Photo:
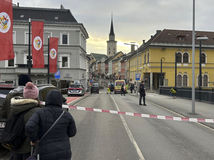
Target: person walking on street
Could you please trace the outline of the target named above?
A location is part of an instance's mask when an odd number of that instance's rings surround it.
[[[139,105],[142,105],[142,96],[143,98],[143,105],[146,106],[145,99],[146,94],[145,91],[144,85],[144,81],[141,81],[141,83],[139,89],[140,96],[139,99]]]
[[[27,112],[25,113],[24,114],[24,120],[25,124],[26,124],[28,120],[32,115],[35,112],[40,108],[40,105],[38,99],[39,92],[38,88],[33,84],[34,83],[28,82],[24,88],[23,95],[24,98],[20,97],[17,97],[17,96],[11,99],[11,109],[10,116],[11,116],[23,113],[21,112]],[[20,147],[16,149],[12,149],[11,154],[10,160],[26,160],[26,158],[30,156],[31,148],[30,144],[30,140],[26,135],[26,137]],[[23,134],[25,134],[24,132]]]
[[[124,84],[122,84],[121,89],[121,96],[124,95],[125,97],[125,88]]]
[[[37,148],[37,152],[40,156],[40,160],[71,160],[71,155],[72,157],[70,142],[69,138],[75,136],[76,132],[76,127],[75,122],[72,116],[69,112],[65,111],[65,113],[62,108],[62,96],[60,92],[56,90],[52,90],[48,92],[45,105],[42,109],[33,114],[32,116],[27,123],[25,127],[26,131],[26,133],[29,137],[31,141],[31,144]],[[48,133],[49,134],[45,134],[54,123],[58,119],[57,123],[51,129]],[[43,138],[42,138],[44,134],[47,135]],[[61,117],[60,119],[58,118]]]

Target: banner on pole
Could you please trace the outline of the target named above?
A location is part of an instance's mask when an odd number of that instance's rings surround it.
[[[44,22],[38,21],[32,21],[32,54],[33,64],[33,68],[44,68],[44,63],[43,46],[43,38],[44,26]]]
[[[7,60],[14,59],[13,41],[13,13],[12,4],[12,0],[1,0],[0,9],[0,60]]]
[[[58,49],[58,38],[54,37],[51,37],[49,40],[49,67],[50,73],[54,73],[57,72],[57,65]]]

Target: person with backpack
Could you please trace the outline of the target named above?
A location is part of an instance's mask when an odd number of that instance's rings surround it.
[[[2,107],[1,115],[3,119],[7,119],[10,111],[10,103],[12,98],[16,96],[23,96],[23,92],[24,86],[25,86],[27,82],[32,82],[30,77],[29,76],[25,74],[21,74],[20,76],[19,74],[18,81],[18,87],[10,91],[8,95],[7,95]]]
[[[76,127],[75,122],[72,116],[69,112],[63,112],[62,105],[62,96],[60,92],[56,90],[52,90],[48,92],[47,97],[45,103],[45,107],[33,114],[27,123],[25,127],[26,133],[29,137],[32,145],[36,148],[36,153],[39,154],[40,160],[71,160],[71,155],[72,155],[71,151],[70,142],[69,138],[75,136],[76,132]]]
[[[37,109],[39,109],[40,105],[38,99],[39,91],[37,87],[32,83],[28,82],[24,88],[23,94],[23,98],[18,96],[15,97],[11,99],[11,105],[10,107],[11,109],[8,120],[7,119],[5,130],[4,128],[2,139],[3,137],[4,143],[3,141],[3,146],[7,147],[11,151],[11,155],[10,160],[24,160],[28,157],[29,157],[31,150],[30,142],[29,138],[25,135],[25,124],[26,124],[28,120]]]

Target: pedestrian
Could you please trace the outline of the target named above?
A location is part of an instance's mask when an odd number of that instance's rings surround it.
[[[121,89],[121,96],[124,95],[125,97],[125,88],[124,84],[122,84]]]
[[[132,94],[134,89],[134,84],[132,82],[130,85],[130,90]]]
[[[40,106],[38,99],[39,92],[38,88],[33,84],[34,83],[28,82],[24,88],[23,94],[23,98],[21,97],[13,97],[11,100],[11,109],[10,116],[14,116],[16,115],[24,112],[24,123],[26,124],[28,120],[32,115],[37,110],[41,107]],[[26,158],[30,156],[31,147],[30,144],[30,139],[26,136],[20,147],[17,149],[12,149],[11,154],[10,160],[26,160]],[[23,134],[25,134],[24,132]]]
[[[144,81],[141,81],[141,83],[139,89],[140,96],[139,99],[139,105],[142,105],[142,97],[143,99],[143,105],[146,106],[145,99],[146,94],[145,91],[144,85]]]
[[[40,160],[71,160],[71,154],[72,156],[69,137],[71,137],[75,136],[76,132],[76,127],[75,122],[73,118],[69,112],[64,112],[63,116],[62,112],[63,114],[62,103],[62,96],[60,92],[56,90],[52,90],[48,92],[45,104],[45,107],[33,114],[34,115],[30,118],[25,127],[26,131],[26,134],[30,137],[31,143],[33,146],[37,146],[37,153],[38,152],[40,156]],[[41,138],[53,124],[60,116],[61,114],[62,116],[61,118],[59,120],[43,139],[40,141]]]
[[[4,101],[1,113],[1,117],[4,119],[7,119],[10,111],[10,107],[11,99],[16,96],[23,96],[23,92],[24,86],[25,86],[27,82],[32,82],[29,76],[24,74],[20,74],[22,75],[19,75],[18,80],[18,87],[10,91],[6,97],[5,101]]]

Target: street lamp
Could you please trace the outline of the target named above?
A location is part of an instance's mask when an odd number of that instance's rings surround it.
[[[201,93],[202,79],[202,41],[204,41],[208,40],[208,37],[204,36],[205,37],[197,37],[197,39],[199,42],[199,84],[198,82],[199,88],[199,100],[201,97]]]

